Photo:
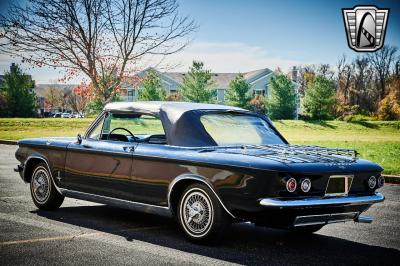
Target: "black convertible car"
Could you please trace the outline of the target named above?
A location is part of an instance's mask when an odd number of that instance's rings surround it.
[[[236,221],[249,221],[259,225],[287,229],[295,232],[312,233],[331,223],[348,221],[371,222],[372,218],[360,214],[373,204],[384,200],[384,196],[375,190],[385,184],[379,165],[358,158],[355,150],[326,148],[315,146],[290,145],[277,130],[266,116],[238,108],[218,105],[174,102],[135,102],[131,103],[109,103],[90,126],[84,136],[75,138],[42,138],[21,140],[15,157],[21,162],[16,169],[24,181],[30,184],[31,195],[36,206],[41,209],[52,210],[58,208],[67,196],[162,215],[175,216],[186,235],[192,240],[203,241],[220,236],[230,223]]]

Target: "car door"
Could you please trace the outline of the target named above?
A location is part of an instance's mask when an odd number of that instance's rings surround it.
[[[126,141],[104,139],[106,125],[110,125],[110,116],[107,112],[97,120],[97,124],[90,130],[81,143],[73,143],[68,146],[65,167],[65,177],[62,181],[62,186],[67,189],[77,191],[128,200],[132,200],[131,185],[133,151],[136,144],[137,143]]]

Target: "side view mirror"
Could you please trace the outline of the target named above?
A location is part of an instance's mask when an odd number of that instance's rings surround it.
[[[77,136],[77,139],[76,144],[80,145],[82,142],[82,137],[79,133]]]

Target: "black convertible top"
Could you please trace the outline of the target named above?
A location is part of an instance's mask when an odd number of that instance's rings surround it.
[[[195,103],[187,102],[174,102],[152,101],[147,101],[143,102],[137,101],[139,102],[115,102],[107,104],[104,108],[104,111],[109,111],[119,113],[119,112],[124,113],[142,113],[152,115],[159,117],[161,116],[161,113],[167,113],[172,120],[176,121],[186,112],[196,110],[228,110],[247,111],[241,108],[222,105],[214,104]]]
[[[107,104],[104,108],[104,111],[109,111],[113,113],[134,113],[151,115],[160,118],[164,128],[168,144],[170,145],[192,147],[215,146],[217,145],[208,133],[207,133],[200,120],[201,116],[206,113],[220,112],[249,113],[263,117],[268,121],[271,127],[275,129],[269,119],[262,115],[256,114],[242,108],[213,104],[194,103],[184,102],[173,102],[149,101],[147,102],[116,102]]]

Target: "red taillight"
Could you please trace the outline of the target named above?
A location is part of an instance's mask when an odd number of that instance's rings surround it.
[[[296,179],[292,178],[289,178],[286,182],[286,188],[288,192],[294,192],[296,190],[297,186],[297,184]]]

